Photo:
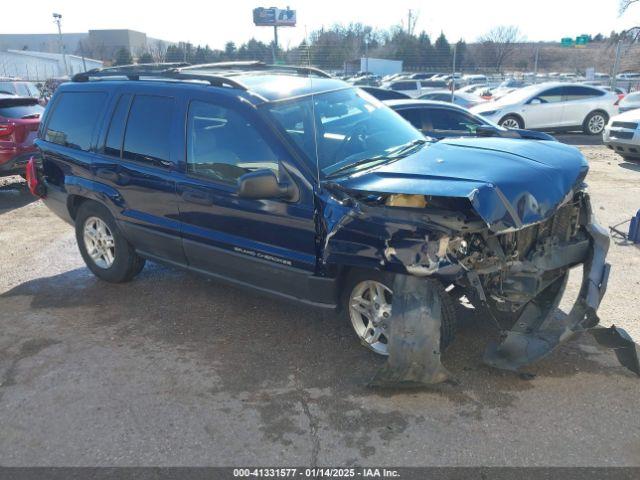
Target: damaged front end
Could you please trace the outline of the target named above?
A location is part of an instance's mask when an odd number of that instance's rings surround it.
[[[438,383],[449,377],[440,360],[440,306],[434,280],[462,291],[475,307],[484,306],[488,315],[501,326],[502,341],[485,349],[484,361],[493,367],[514,371],[547,355],[561,343],[585,331],[591,331],[599,343],[614,348],[621,363],[640,376],[637,347],[625,332],[615,327],[599,328],[596,311],[606,290],[610,266],[606,261],[609,239],[607,232],[595,222],[588,195],[583,189],[581,181],[557,204],[548,203],[542,208],[531,195],[520,195],[521,203],[511,201],[494,185],[475,188],[466,196],[430,196],[411,193],[376,193],[350,189],[343,183],[326,183],[323,204],[322,258],[324,265],[338,264],[396,272],[393,288],[393,315],[388,342],[388,361],[371,383],[377,386],[399,386]],[[557,309],[566,287],[569,270],[582,265],[583,277],[578,298],[567,315],[559,315]],[[540,218],[524,223],[523,216],[535,210]]]

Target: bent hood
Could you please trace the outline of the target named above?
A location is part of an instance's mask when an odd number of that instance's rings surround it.
[[[477,213],[493,231],[512,229],[539,222],[549,217],[571,195],[574,188],[582,182],[588,171],[587,161],[578,149],[556,142],[493,138],[466,138],[448,139],[427,145],[416,153],[370,170],[333,180],[339,185],[348,190],[367,192],[429,195],[434,196],[468,198]]]

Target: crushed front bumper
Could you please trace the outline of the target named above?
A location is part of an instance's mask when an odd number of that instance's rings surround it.
[[[513,371],[538,360],[549,354],[560,344],[585,331],[591,332],[600,344],[614,349],[617,357],[621,364],[640,376],[640,365],[638,359],[638,347],[624,330],[614,326],[607,328],[598,325],[599,319],[596,313],[607,288],[610,266],[606,261],[610,240],[607,231],[595,222],[591,206],[587,200],[587,222],[583,225],[590,238],[586,258],[582,258],[583,275],[579,296],[568,315],[558,315],[557,308],[564,293],[568,275],[559,278],[537,297],[526,305],[512,329],[507,332],[500,343],[489,345],[484,354],[484,363],[497,368]],[[441,317],[434,291],[424,279],[401,275],[395,278],[393,304],[394,320],[391,324],[388,361],[372,380],[371,385],[386,387],[419,386],[442,382],[448,378],[449,374],[440,361],[440,337]],[[556,257],[566,256],[559,250]]]

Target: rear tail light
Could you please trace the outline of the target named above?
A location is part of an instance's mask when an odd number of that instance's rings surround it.
[[[38,175],[37,166],[34,157],[31,157],[28,161],[26,165],[26,170],[25,175],[30,192],[35,196],[43,198],[46,193],[46,189],[44,185],[40,182]]]
[[[0,123],[0,137],[7,137],[11,135],[12,135],[15,130],[15,124],[11,123]]]

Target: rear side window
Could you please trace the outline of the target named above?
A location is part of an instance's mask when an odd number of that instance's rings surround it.
[[[44,109],[39,104],[5,105],[0,100],[0,117],[8,118],[21,119],[39,118],[42,114]]]
[[[0,94],[15,94],[17,93],[15,88],[13,82],[6,82],[0,81]]]
[[[120,157],[124,133],[132,95],[130,94],[124,94],[119,99],[111,120],[105,144],[104,150],[105,154]]]
[[[573,100],[578,100],[590,98],[604,95],[606,93],[600,90],[587,87],[579,86],[570,86],[563,89],[565,90],[566,100],[570,101]]]
[[[473,118],[463,113],[448,109],[430,109],[423,112],[427,119],[426,123],[431,125],[431,129],[434,131],[451,131],[468,133],[471,127],[478,126],[482,124]]]
[[[235,111],[213,104],[193,100],[190,106],[188,116],[187,141],[187,169],[189,173],[228,183],[235,183],[240,176],[259,169],[270,169],[277,173],[278,165],[277,157],[251,122]]]
[[[170,162],[170,129],[174,103],[173,98],[147,95],[136,95],[131,106],[127,122],[126,131],[124,141],[123,158],[140,162],[166,166],[166,162]]]
[[[50,142],[68,147],[86,151],[90,149],[94,130],[106,101],[107,95],[102,92],[68,92],[60,94],[45,130],[45,140]]]

